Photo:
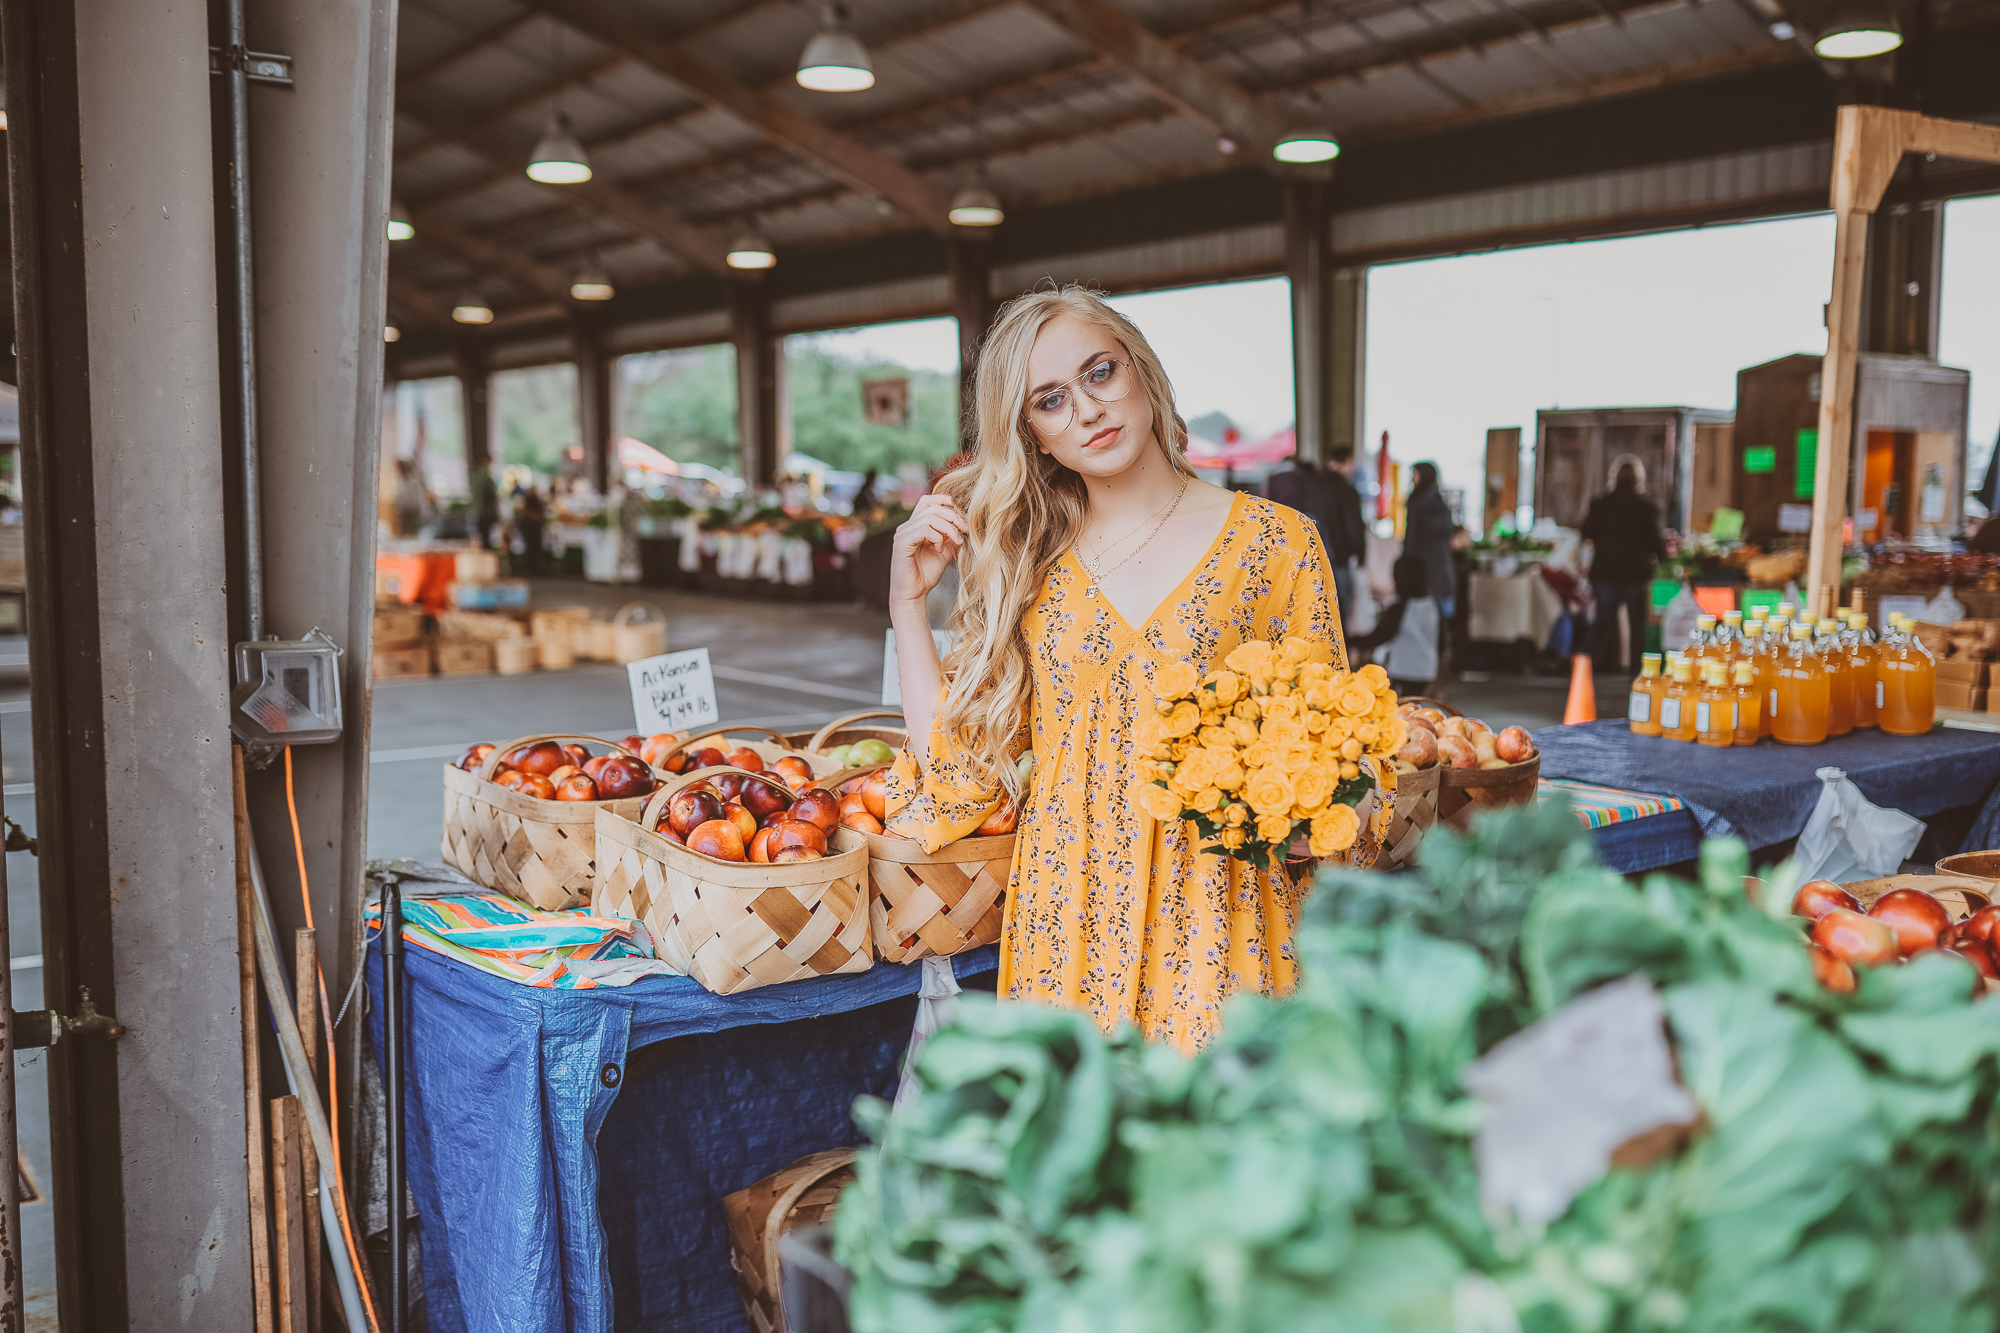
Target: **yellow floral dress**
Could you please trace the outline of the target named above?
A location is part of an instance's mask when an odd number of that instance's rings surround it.
[[[1280,866],[1265,871],[1202,850],[1192,825],[1150,817],[1137,806],[1140,718],[1152,714],[1157,674],[1177,662],[1205,675],[1242,643],[1298,636],[1324,646],[1323,659],[1343,666],[1340,626],[1328,561],[1313,525],[1297,511],[1238,493],[1217,539],[1144,624],[1132,627],[1091,585],[1072,553],[1058,562],[1021,624],[1032,662],[1032,701],[1016,745],[1033,750],[1034,760],[1019,824],[1000,948],[1001,996],[1082,1009],[1108,1031],[1125,1022],[1190,1052],[1214,1034],[1225,999],[1238,989],[1285,994],[1297,981],[1293,937],[1299,895]],[[905,751],[891,771],[887,802],[892,828],[934,850],[973,831],[997,802],[998,788],[980,781],[941,732],[933,730],[924,766]]]

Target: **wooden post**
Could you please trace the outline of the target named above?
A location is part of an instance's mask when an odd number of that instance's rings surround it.
[[[1330,221],[1327,208],[1328,181],[1319,177],[1302,177],[1284,182],[1284,226],[1287,274],[1290,280],[1295,389],[1295,434],[1297,457],[1301,463],[1323,463],[1327,451],[1332,388],[1332,361],[1326,344],[1331,327]]]
[[[959,229],[966,234],[953,237],[949,244],[951,306],[957,325],[959,357],[960,438],[963,447],[970,448],[976,442],[977,414],[974,392],[978,349],[995,316],[991,292],[990,236],[986,229]]]
[[[730,322],[736,360],[739,446],[742,476],[753,493],[774,484],[778,468],[777,372],[778,342],[771,329],[768,292],[761,273],[733,274],[728,281]]]
[[[240,996],[245,1074],[247,1141],[246,1146],[253,1280],[253,1309],[257,1333],[273,1333],[272,1275],[260,1050],[259,1006],[252,918],[249,830],[242,749],[232,746]]]
[[[596,309],[572,309],[570,316],[573,360],[577,371],[577,405],[580,444],[583,450],[584,477],[600,495],[608,495],[610,481],[615,472],[612,368],[615,360],[604,350],[601,319]]]
[[[456,336],[454,347],[456,375],[460,379],[464,452],[469,477],[474,469],[491,467],[491,442],[490,365],[485,344],[474,334],[461,332]]]
[[[308,1333],[304,1216],[306,1204],[301,1146],[308,1138],[301,1120],[298,1098],[289,1095],[271,1101],[272,1153],[277,1240],[276,1250],[278,1333]]]
[[[321,1222],[319,1210],[320,1174],[316,1150],[309,1135],[300,1133],[299,1148],[302,1182],[305,1282],[308,1333],[319,1333],[322,1303],[322,1267]],[[295,931],[294,987],[297,1019],[309,1066],[317,1077],[320,1028],[316,929],[300,928]]]

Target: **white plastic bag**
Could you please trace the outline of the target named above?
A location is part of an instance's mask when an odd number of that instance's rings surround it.
[[[1351,584],[1354,594],[1351,604],[1339,607],[1344,632],[1351,636],[1366,635],[1374,630],[1379,614],[1379,608],[1364,569],[1356,567]]]
[[[911,1040],[907,1049],[894,1105],[901,1108],[917,1095],[919,1087],[914,1071],[915,1061],[929,1038],[939,1030],[949,1013],[952,997],[961,993],[950,958],[933,956],[923,959],[918,1005]]]
[[[1924,822],[1898,810],[1881,807],[1869,802],[1841,769],[1829,766],[1816,771],[1824,786],[1814,810],[1796,844],[1794,855],[1798,883],[1821,878],[1841,883],[1896,874],[1924,832]]]
[[[1967,618],[1966,610],[1954,595],[1950,587],[1946,586],[1931,600],[1915,618],[1920,621],[1942,626],[1949,626],[1956,622]]]
[[[1662,642],[1664,651],[1680,651],[1696,631],[1698,619],[1704,613],[1688,585],[1684,584],[1662,612]],[[1634,644],[1631,652],[1636,660],[1644,634],[1644,626],[1633,626]]]

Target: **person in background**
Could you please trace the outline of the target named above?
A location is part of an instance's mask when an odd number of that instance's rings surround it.
[[[1299,512],[1312,521],[1330,555],[1332,550],[1324,506],[1326,495],[1325,476],[1313,460],[1294,454],[1290,468],[1270,474],[1265,483],[1266,498]]]
[[[1407,553],[1396,560],[1393,572],[1397,600],[1384,609],[1371,633],[1347,639],[1351,654],[1373,653],[1373,660],[1387,671],[1397,695],[1427,695],[1437,675],[1443,618],[1435,597],[1430,594],[1427,568],[1422,557]]]
[[[1640,492],[1641,474],[1636,461],[1623,461],[1617,468],[1613,490],[1592,500],[1581,528],[1581,538],[1595,548],[1589,571],[1595,602],[1591,651],[1597,673],[1618,670],[1617,609],[1622,605],[1626,610],[1630,632],[1631,670],[1644,650],[1650,611],[1650,583],[1655,564],[1667,555],[1657,507]]]
[[[1413,487],[1406,501],[1404,551],[1422,560],[1428,583],[1428,591],[1447,620],[1454,615],[1456,607],[1456,576],[1453,552],[1456,525],[1439,486],[1436,464],[1420,461],[1412,468]]]
[[[538,488],[529,487],[518,491],[515,506],[515,522],[523,541],[523,558],[526,574],[533,575],[539,571],[546,515],[546,506]]]
[[[851,510],[855,514],[862,514],[878,509],[881,503],[876,494],[876,487],[879,475],[878,469],[872,467],[866,470],[863,481],[853,500]]]
[[[394,500],[398,536],[415,536],[422,525],[427,497],[415,461],[408,459],[398,459],[396,463],[397,477]]]
[[[490,468],[474,466],[471,470],[470,485],[476,535],[482,549],[494,549],[494,530],[500,521],[499,493]]]
[[[1366,562],[1368,528],[1363,517],[1362,498],[1352,480],[1355,468],[1354,448],[1348,444],[1336,444],[1330,449],[1327,467],[1323,476],[1325,493],[1322,535],[1333,570],[1339,604],[1343,607],[1352,606],[1356,575],[1355,562]]]

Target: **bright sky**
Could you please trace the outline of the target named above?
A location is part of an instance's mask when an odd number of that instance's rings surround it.
[[[1822,313],[1831,278],[1832,219],[1819,215],[1631,238],[1522,249],[1375,267],[1370,274],[1365,437],[1370,448],[1388,430],[1393,459],[1438,461],[1447,485],[1466,487],[1476,507],[1486,429],[1519,425],[1530,440],[1537,408],[1671,405],[1734,408],[1736,371],[1783,355],[1824,353]],[[1114,298],[1113,303],[1145,332],[1169,370],[1184,417],[1223,410],[1253,437],[1290,425],[1293,411],[1288,285],[1282,278]],[[1947,208],[1941,360],[1973,371],[1968,471],[1975,486],[2000,426],[2000,196],[1952,202]],[[957,361],[954,324],[936,319],[823,335],[826,346],[947,371]]]

